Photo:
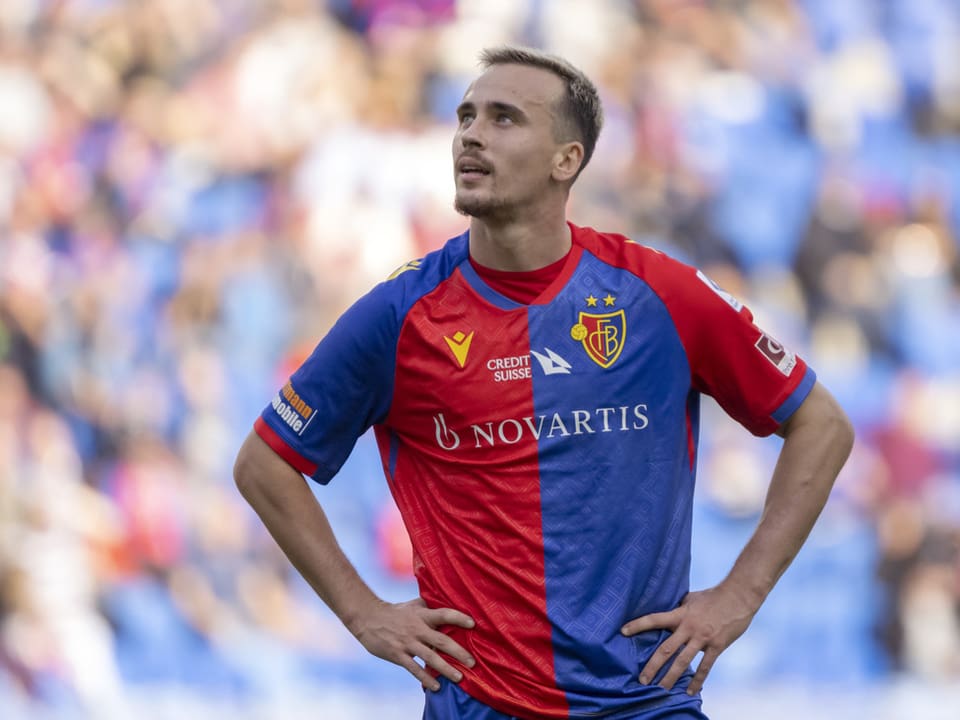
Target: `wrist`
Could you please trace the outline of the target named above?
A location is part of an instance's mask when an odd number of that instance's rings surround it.
[[[378,597],[371,592],[367,598],[349,603],[348,608],[339,615],[341,621],[351,634],[358,638],[362,632],[366,619],[378,608],[386,604],[383,600]]]
[[[761,582],[738,577],[732,573],[719,585],[724,589],[734,595],[738,601],[748,608],[755,614],[764,602],[771,588]]]

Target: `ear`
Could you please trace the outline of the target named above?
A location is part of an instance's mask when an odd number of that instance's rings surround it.
[[[553,168],[551,176],[554,180],[562,183],[571,181],[576,175],[582,164],[584,156],[584,149],[582,143],[576,141],[572,141],[563,144],[558,148],[553,158]]]

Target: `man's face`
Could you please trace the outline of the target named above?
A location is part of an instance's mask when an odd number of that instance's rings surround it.
[[[463,214],[481,218],[507,219],[516,215],[518,209],[537,200],[550,187],[554,158],[559,146],[554,135],[554,115],[556,104],[564,90],[562,81],[552,73],[539,68],[510,64],[493,66],[477,79],[468,89],[458,110],[459,126],[452,142],[456,191],[455,208]]]

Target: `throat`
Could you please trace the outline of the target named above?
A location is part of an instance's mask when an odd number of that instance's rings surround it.
[[[573,243],[573,231],[560,212],[548,222],[533,220],[519,221],[515,216],[501,221],[493,217],[478,218],[474,217],[471,221],[469,236],[470,258],[479,265],[495,271],[524,272],[535,271],[558,262],[569,254]]]

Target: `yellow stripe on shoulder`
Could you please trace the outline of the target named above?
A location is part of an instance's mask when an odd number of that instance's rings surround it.
[[[422,259],[417,259],[408,262],[402,265],[395,270],[388,276],[387,281],[391,280],[408,271],[415,270],[419,270],[422,263]]]
[[[632,238],[625,237],[625,242],[629,245],[639,247],[651,251],[660,255],[665,255],[662,251],[650,245],[644,244],[632,239]]]

